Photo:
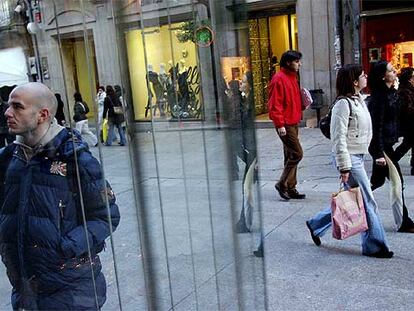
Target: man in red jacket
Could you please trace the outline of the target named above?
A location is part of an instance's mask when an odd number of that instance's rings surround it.
[[[280,61],[281,71],[274,75],[269,86],[269,99],[268,103],[269,113],[269,117],[273,122],[278,135],[283,143],[284,151],[284,169],[278,183],[276,183],[275,187],[281,197],[286,200],[293,199],[303,199],[307,196],[298,192],[296,188],[297,180],[297,166],[303,156],[303,151],[299,141],[298,132],[298,125],[301,120],[302,114],[301,96],[297,76],[301,63],[302,54],[297,51],[286,51],[282,56]]]

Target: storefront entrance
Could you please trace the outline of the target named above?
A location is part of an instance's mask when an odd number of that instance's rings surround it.
[[[84,37],[66,39],[62,40],[62,53],[64,66],[64,70],[66,71],[65,79],[66,79],[68,101],[69,107],[73,107],[73,94],[78,91],[82,96],[83,100],[87,103],[90,108],[88,116],[92,120],[95,114],[94,107],[96,86],[97,84],[96,80],[97,74],[95,52],[93,38],[90,36],[88,40],[90,57],[89,66],[92,67],[89,73],[88,60]],[[95,88],[91,89],[91,82],[94,87]]]

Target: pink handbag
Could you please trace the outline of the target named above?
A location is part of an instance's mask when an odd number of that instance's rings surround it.
[[[342,240],[361,232],[368,230],[368,226],[361,192],[359,187],[349,189],[344,191],[342,183],[339,192],[332,194],[331,208],[332,226],[332,234],[335,239]]]
[[[313,100],[311,94],[308,89],[304,88],[301,88],[300,92],[301,94],[301,98],[302,110],[304,110],[308,108],[313,102]]]

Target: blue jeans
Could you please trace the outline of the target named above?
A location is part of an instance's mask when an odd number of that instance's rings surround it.
[[[369,255],[382,250],[385,251],[389,251],[387,244],[385,233],[378,211],[378,207],[373,195],[370,185],[370,182],[364,167],[364,155],[351,155],[352,167],[348,184],[351,187],[359,186],[362,194],[369,228],[367,231],[361,233],[362,251],[363,255]],[[309,224],[315,235],[319,237],[323,236],[332,224],[331,221],[331,208],[328,207],[317,214],[309,220]]]
[[[108,137],[106,143],[107,146],[110,146],[114,140],[115,136],[115,127],[117,128],[119,133],[120,139],[120,143],[121,145],[125,145],[126,144],[126,140],[124,131],[121,124],[115,124],[111,122],[109,122]]]

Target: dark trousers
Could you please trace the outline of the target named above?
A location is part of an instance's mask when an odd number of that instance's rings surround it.
[[[373,162],[371,181],[371,185],[372,191],[380,187],[385,183],[385,179],[389,177],[389,170],[388,166],[380,166],[375,164],[375,158]],[[388,156],[393,163],[397,170],[400,177],[401,182],[402,186],[402,189],[404,189],[404,181],[398,161],[399,160],[398,155],[391,145],[384,148],[384,153]],[[403,222],[401,226],[410,226],[408,227],[414,226],[413,222],[408,215],[408,211],[405,202],[404,193],[402,193],[403,207]]]
[[[278,183],[280,187],[284,190],[291,190],[296,188],[297,180],[297,167],[299,163],[303,157],[303,152],[302,148],[300,144],[298,135],[299,133],[298,126],[292,126],[286,125],[286,136],[279,136],[283,144],[284,156],[284,168],[281,176]]]
[[[409,136],[405,136],[402,142],[395,150],[395,156],[397,161],[398,161],[411,149],[412,149],[412,153],[410,163],[410,165],[413,169],[414,165],[414,158],[413,153],[414,149],[414,137]]]

